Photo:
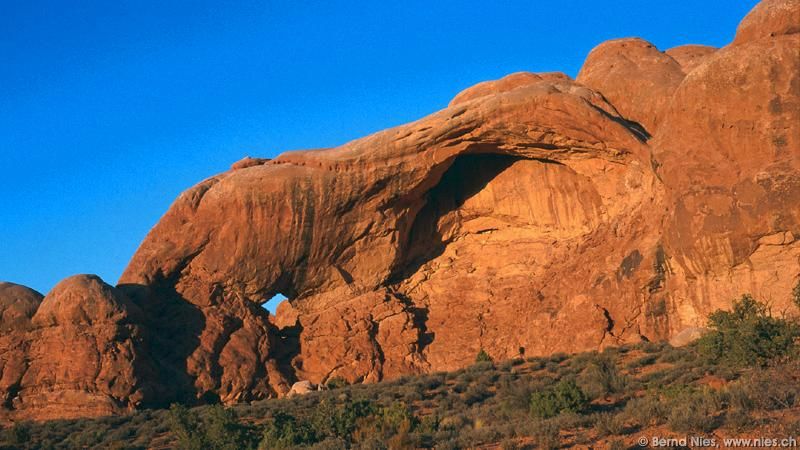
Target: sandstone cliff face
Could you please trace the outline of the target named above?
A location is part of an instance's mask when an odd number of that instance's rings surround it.
[[[672,313],[678,322],[701,324],[706,310],[727,306],[730,298],[746,291],[784,307],[788,306],[787,297],[800,272],[800,243],[795,241],[800,235],[800,49],[800,1],[774,1],[760,3],[743,21],[732,44],[710,55],[683,80],[664,112],[664,119],[651,144],[657,164],[657,173],[663,181],[671,206],[664,223],[665,243],[669,249],[671,276],[667,285]]]
[[[592,51],[575,82],[562,74],[518,73],[464,90],[445,109],[420,120],[334,148],[285,153],[272,160],[248,158],[183,193],[143,242],[115,289],[92,277],[69,278],[44,299],[19,287],[0,285],[0,324],[11,331],[0,338],[0,389],[7,418],[102,415],[174,401],[244,401],[284,394],[298,378],[321,384],[334,377],[370,382],[410,373],[454,369],[470,364],[481,348],[496,358],[591,349],[630,341],[667,339],[704,324],[705,315],[746,291],[772,301],[776,308],[789,308],[790,291],[800,275],[800,33],[800,4],[795,0],[764,1],[743,20],[733,44],[718,50],[702,46],[682,46],[663,52],[639,38],[610,41]],[[279,292],[290,298],[272,319],[259,305]]]

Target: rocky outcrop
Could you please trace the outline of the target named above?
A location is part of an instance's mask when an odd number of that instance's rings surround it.
[[[0,400],[2,404],[0,411],[1,420],[12,407],[14,399],[19,391],[22,378],[26,371],[28,362],[26,356],[29,342],[26,338],[26,334],[31,328],[31,320],[43,298],[42,294],[23,286],[10,283],[0,283]]]
[[[788,295],[799,275],[800,245],[795,239],[800,236],[800,50],[800,35],[791,23],[800,24],[800,1],[772,1],[759,4],[743,21],[732,44],[712,54],[683,80],[665,111],[662,125],[651,143],[659,177],[663,180],[671,208],[665,218],[664,241],[670,254],[667,290],[670,294],[671,316],[683,324],[702,325],[707,310],[727,306],[730,298],[748,292],[786,308]]]
[[[753,9],[742,21],[739,26],[735,37],[733,41],[733,45],[781,36],[795,35],[800,33],[800,0],[768,0],[759,2]]]
[[[272,159],[247,158],[183,193],[142,243],[115,289],[90,276],[65,280],[42,301],[33,292],[0,284],[0,324],[10,330],[0,338],[0,387],[7,419],[109,414],[172,402],[245,401],[287,394],[297,380],[321,385],[336,377],[351,382],[371,382],[412,373],[456,369],[472,363],[480,349],[497,358],[583,350],[642,340],[687,339],[703,327],[706,315],[746,291],[771,301],[776,309],[790,308],[790,292],[800,275],[800,54],[796,1],[774,0],[762,3],[744,20],[733,44],[718,50],[701,46],[682,46],[663,52],[641,39],[612,40],[593,49],[575,82],[562,74],[517,73],[464,90],[445,109],[420,120],[330,149],[289,152]],[[280,293],[288,297],[273,318],[259,305]]]
[[[655,133],[661,120],[662,112],[670,100],[673,93],[685,76],[682,66],[668,54],[658,50],[653,44],[638,38],[627,38],[604,42],[590,52],[577,77],[577,81],[602,93],[609,102],[613,104],[624,118],[642,126],[649,136]]]
[[[568,80],[546,80],[531,76],[532,83],[469,99],[417,122],[358,140],[336,149],[287,153],[268,163],[221,174],[184,193],[146,239],[120,282],[153,287],[143,304],[157,305],[176,296],[197,308],[206,324],[188,361],[215,361],[213,343],[225,347],[227,338],[207,325],[222,310],[239,301],[257,304],[281,292],[291,300],[297,320],[276,334],[285,346],[275,356],[284,373],[317,383],[338,375],[352,381],[373,381],[404,373],[452,368],[471,362],[481,346],[491,347],[497,356],[517,355],[521,348],[544,353],[553,348],[576,349],[639,336],[625,327],[608,330],[607,309],[621,318],[634,314],[630,305],[638,304],[639,274],[615,275],[629,253],[649,262],[657,249],[657,237],[634,239],[636,229],[657,229],[657,220],[641,213],[658,207],[657,181],[650,168],[649,152],[640,135],[598,93]],[[231,367],[215,370],[188,364],[198,390],[217,392],[219,380]],[[580,312],[580,320],[597,324],[567,338],[541,330],[578,319],[573,313]],[[526,328],[509,333],[508,324],[525,317]],[[616,292],[616,300],[606,302],[604,292]],[[637,300],[618,294],[625,289]],[[599,301],[582,289],[596,292]]]
[[[44,419],[107,415],[124,412],[152,401],[147,382],[155,379],[143,343],[142,331],[139,325],[143,320],[141,313],[120,291],[106,284],[96,276],[81,275],[68,278],[60,283],[41,301],[38,294],[16,287],[11,294],[20,313],[12,335],[3,338],[13,337],[14,342],[3,342],[3,353],[18,356],[19,363],[10,366],[13,370],[3,371],[4,378],[11,376],[2,387],[6,399],[4,414],[19,419]],[[9,289],[2,289],[4,304],[9,297]],[[3,318],[9,317],[7,308]]]
[[[687,74],[699,65],[703,63],[711,55],[716,52],[717,48],[703,45],[684,45],[672,48],[663,52],[671,57],[678,63],[685,74]]]

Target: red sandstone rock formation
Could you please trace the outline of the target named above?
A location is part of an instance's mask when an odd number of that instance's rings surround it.
[[[681,67],[684,73],[688,74],[690,72],[696,67],[705,61],[710,55],[714,53],[717,49],[713,47],[702,45],[684,45],[672,48],[664,52],[675,60]]]
[[[3,366],[4,415],[20,419],[31,418],[36,420],[116,414],[141,405],[148,395],[147,382],[154,377],[144,351],[139,323],[143,321],[140,311],[118,290],[104,283],[95,276],[80,275],[63,280],[42,300],[40,295],[17,286],[0,288],[0,300],[6,308],[3,315],[3,326],[9,317],[16,317],[13,335],[4,335],[2,351],[17,358]]]
[[[334,377],[370,382],[410,373],[454,369],[471,363],[481,348],[496,358],[591,349],[630,341],[670,339],[703,326],[706,315],[746,291],[771,301],[777,309],[790,307],[790,291],[800,275],[800,2],[792,0],[763,1],[743,20],[733,44],[721,49],[687,45],[662,52],[640,38],[605,42],[591,52],[575,83],[564,75],[519,73],[464,90],[445,109],[411,124],[380,132],[337,148],[286,153],[273,160],[248,158],[183,193],[143,242],[115,289],[90,276],[67,279],[44,298],[19,286],[0,284],[0,389],[4,419],[92,416],[174,401],[242,401],[286,394],[297,379],[321,384]],[[279,292],[290,298],[272,319],[259,305]]]
[[[0,283],[0,400],[2,404],[0,411],[0,419],[4,419],[11,407],[19,389],[21,380],[27,369],[27,363],[26,356],[28,344],[26,334],[31,327],[31,320],[43,298],[40,293],[26,287],[10,283]]]
[[[744,292],[775,302],[777,308],[786,308],[788,295],[800,272],[800,193],[800,0],[761,2],[742,22],[733,43],[706,57],[704,62],[689,73],[677,89],[663,115],[663,121],[651,143],[659,177],[663,180],[670,207],[664,222],[664,241],[670,257],[668,283],[670,322],[702,326],[707,310],[727,306],[730,299]]]
[[[653,44],[638,38],[628,38],[608,41],[601,44],[591,51],[577,77],[577,81],[602,93],[620,112],[622,116],[641,125],[651,135],[655,132],[661,119],[661,114],[676,88],[681,82],[685,75],[681,65],[668,54],[660,51]]]

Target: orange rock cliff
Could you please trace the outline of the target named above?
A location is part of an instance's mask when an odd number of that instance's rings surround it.
[[[238,402],[284,395],[297,379],[320,383],[338,376],[353,382],[372,382],[407,374],[456,369],[471,364],[481,348],[496,358],[587,350],[629,342],[669,339],[704,325],[706,316],[746,291],[771,302],[776,309],[792,308],[790,293],[800,273],[800,0],[761,1],[743,20],[732,43],[720,49],[690,45],[662,51],[642,39],[620,39],[599,44],[589,55],[576,80],[559,73],[519,73],[477,85],[459,94],[444,111],[334,148],[284,153],[273,160],[250,158],[184,192],[144,240],[115,288],[88,274],[62,280],[46,297],[19,285],[0,282],[0,420],[43,419],[105,415],[178,402]],[[273,318],[260,305],[279,292],[288,297]]]

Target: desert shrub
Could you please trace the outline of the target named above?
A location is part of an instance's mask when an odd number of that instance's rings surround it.
[[[795,345],[795,341],[800,335],[800,326],[787,320],[773,317],[767,305],[759,302],[749,295],[745,295],[734,302],[732,311],[717,310],[709,316],[709,327],[711,331],[698,340],[698,349],[710,362],[738,366],[765,366],[772,360],[789,355]]]
[[[538,447],[539,448],[547,450],[552,450],[560,447],[560,438],[559,429],[556,425],[549,421],[543,420],[545,421],[538,421],[533,424],[531,428],[531,433],[534,440]]]
[[[608,450],[625,450],[628,448],[622,440],[614,440],[608,443]]]
[[[561,372],[562,368],[560,364],[560,363],[553,361],[547,361],[545,365],[545,369],[549,372],[557,375]]]
[[[725,415],[725,425],[737,431],[743,431],[748,430],[756,426],[758,422],[748,411],[740,409],[729,409]]]
[[[644,426],[658,425],[666,421],[669,409],[666,403],[662,402],[657,394],[651,391],[646,394],[645,396],[631,399],[625,404],[624,412],[627,416]]]
[[[526,358],[525,360],[528,364],[528,365],[531,369],[532,370],[538,370],[544,367],[544,359],[541,358],[537,356],[531,356],[530,358]]]
[[[501,373],[497,371],[491,370],[487,370],[480,374],[476,378],[476,383],[486,386],[494,385],[500,377]]]
[[[583,411],[579,412],[575,412],[565,411],[555,417],[548,419],[549,422],[557,426],[561,430],[584,428],[591,427],[593,424],[593,419],[591,415],[583,414]]]
[[[636,348],[640,349],[645,353],[651,354],[661,352],[668,344],[664,342],[657,342],[645,341],[636,345]]]
[[[554,393],[550,390],[545,390],[547,391],[532,393],[529,404],[530,412],[534,417],[545,418],[555,417],[560,411],[558,402]]]
[[[325,385],[329,390],[333,390],[342,388],[348,385],[347,381],[342,377],[334,377],[327,381]]]
[[[202,429],[202,424],[196,411],[190,410],[183,405],[173,404],[170,408],[168,418],[169,427],[176,439],[176,447],[181,450],[204,450],[209,446]]]
[[[357,426],[353,434],[353,441],[364,448],[381,448],[385,444],[390,448],[412,448],[411,432],[419,423],[404,403],[393,403],[392,405],[378,409],[372,414],[357,419]]]
[[[504,384],[498,387],[497,396],[500,408],[500,410],[509,415],[513,415],[520,412],[527,412],[530,407],[530,401],[532,389],[525,383],[512,383]]]
[[[689,360],[694,358],[694,354],[684,347],[677,348],[669,346],[661,352],[659,358],[658,356],[658,361],[666,363],[675,363]]]
[[[440,375],[428,375],[419,379],[416,384],[417,389],[424,390],[433,390],[441,386],[444,381],[444,377]]]
[[[417,430],[422,433],[434,433],[438,431],[440,426],[440,419],[438,415],[428,415],[421,418],[418,423]]]
[[[657,355],[651,355],[647,355],[640,358],[632,361],[626,364],[626,368],[630,369],[634,369],[643,367],[654,364],[658,358]]]
[[[747,411],[755,409],[770,410],[778,410],[791,408],[800,403],[800,385],[794,377],[800,372],[800,362],[794,362],[767,369],[755,371],[729,385],[726,391],[728,401],[733,407]]]
[[[586,368],[581,374],[579,378],[582,387],[590,398],[596,398],[614,393],[618,393],[624,391],[628,383],[627,377],[621,374],[614,362],[611,358],[605,355],[598,355],[593,361],[588,364]]]
[[[493,360],[489,354],[482,348],[481,348],[476,356],[475,362],[477,363],[488,362],[492,364]]]
[[[231,450],[255,448],[257,439],[252,429],[239,423],[234,412],[219,405],[212,406],[206,410],[202,419],[196,410],[191,410],[181,405],[174,404],[170,407],[168,418],[169,427],[176,439],[177,448],[188,450],[195,450],[211,448],[222,450]]]
[[[349,438],[357,426],[359,420],[375,413],[375,405],[368,401],[351,401],[347,400],[340,405],[326,399],[317,406],[311,420],[315,432],[322,436],[333,436],[345,439]]]
[[[465,392],[469,385],[465,382],[460,381],[456,383],[455,383],[452,388],[453,392],[458,393],[460,394]]]
[[[722,408],[721,402],[719,396],[715,391],[708,389],[697,391],[692,391],[676,396],[670,403],[671,410],[668,417],[667,424],[674,432],[709,432],[715,430],[719,425],[717,414]]]
[[[444,430],[450,430],[457,431],[467,426],[468,420],[464,414],[458,414],[445,417],[441,420],[439,425],[439,429]]]
[[[258,447],[260,450],[290,448],[295,446],[312,444],[318,442],[318,437],[310,425],[304,422],[298,421],[295,417],[283,412],[278,412],[273,415],[272,420],[263,428],[262,438]]]
[[[593,416],[594,426],[600,435],[605,436],[610,436],[623,434],[625,430],[625,418],[622,414],[606,413],[598,413]]]
[[[530,412],[534,417],[543,418],[550,418],[564,412],[581,412],[588,406],[588,400],[585,394],[577,385],[574,380],[563,380],[552,387],[532,394],[530,398]]]
[[[713,375],[717,376],[727,381],[732,381],[739,378],[739,371],[732,367],[728,366],[713,366],[710,371]]]
[[[482,402],[493,394],[483,385],[477,384],[479,385],[470,385],[464,393],[463,398],[464,402],[469,406],[473,405],[473,404]]]
[[[596,359],[598,355],[596,351],[586,352],[575,355],[569,360],[569,365],[577,369],[581,369],[585,368],[588,364],[592,362]]]
[[[518,441],[518,439],[514,438],[505,438],[500,444],[500,448],[503,450],[521,450],[526,449],[526,446]]]
[[[498,369],[501,371],[507,372],[511,370],[514,366],[514,361],[516,360],[508,360],[504,361],[498,365]]]
[[[221,405],[215,405],[210,407],[205,417],[203,427],[207,442],[210,444],[211,448],[222,450],[233,450],[251,448],[255,447],[258,440],[253,430],[249,427],[243,425],[238,422],[237,417],[233,410],[225,408]]]
[[[348,448],[348,443],[342,439],[334,437],[329,437],[317,443],[306,446],[302,446],[299,448],[307,448],[313,450],[340,450],[344,448]]]
[[[4,429],[2,433],[2,439],[4,443],[11,448],[24,448],[31,439],[32,435],[31,426],[27,423],[22,422]]]

